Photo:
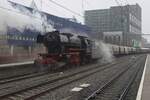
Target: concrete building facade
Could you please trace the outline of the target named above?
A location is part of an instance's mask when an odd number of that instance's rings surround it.
[[[120,38],[118,42],[121,43],[121,45],[131,46],[135,46],[135,42],[140,46],[141,41],[142,25],[142,14],[141,16],[142,11],[141,7],[137,4],[133,5],[117,6],[110,7],[109,9],[92,10],[89,10],[85,11],[85,24],[91,28],[93,32],[92,36],[97,38],[100,39],[104,40],[108,38],[111,36],[110,34],[117,32],[116,34],[121,33],[119,38]],[[110,37],[112,38],[115,36]],[[117,42],[113,42],[116,43],[118,43]],[[117,40],[116,38],[115,40]]]

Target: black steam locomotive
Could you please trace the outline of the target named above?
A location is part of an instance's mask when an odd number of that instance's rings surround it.
[[[54,32],[49,32],[43,35],[38,35],[37,38],[37,43],[45,44],[43,45],[47,48],[47,52],[43,54],[39,54],[39,58],[35,60],[35,64],[38,65],[44,65],[48,66],[48,67],[52,65],[54,69],[67,64],[72,65],[78,65],[90,62],[94,59],[100,59],[102,55],[100,51],[101,46],[87,36],[83,35],[79,35],[71,33],[61,33],[58,31],[52,31]],[[110,52],[114,55],[125,55],[134,54],[145,53],[149,53],[150,51],[150,49],[146,48],[138,48],[123,46],[109,44],[104,45],[107,46],[110,50]]]
[[[58,31],[52,31],[54,32],[49,32],[44,35],[38,35],[37,39],[37,43],[43,43],[47,50],[47,53],[43,54],[39,54],[40,58],[41,59],[36,59],[36,63],[37,62],[43,65],[53,65],[63,63],[63,64],[80,65],[80,64],[90,62],[92,58],[92,40],[91,40],[86,36],[77,35],[69,33],[61,33]]]

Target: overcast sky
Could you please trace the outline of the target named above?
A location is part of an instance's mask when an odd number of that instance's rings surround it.
[[[83,0],[84,4],[83,2],[84,5],[82,7],[82,0],[53,0],[56,2],[62,5],[63,5],[68,8],[82,15],[83,15],[83,7],[84,9],[84,10],[91,9],[105,9],[110,7],[111,6],[115,6],[118,4],[114,1],[116,0]],[[78,20],[83,22],[84,19],[81,17],[77,15],[71,13],[61,8],[50,2],[50,0],[34,0],[36,2],[38,9],[42,9],[44,11],[48,12],[48,13],[63,17],[70,17],[75,16]],[[134,4],[138,3],[142,8],[142,23],[143,33],[149,33],[150,35],[150,29],[149,31],[150,23],[150,15],[149,11],[150,7],[150,1],[148,0],[118,0],[119,3],[123,5],[130,3],[128,4]],[[27,6],[31,6],[30,5],[32,1],[32,0],[12,0],[10,1],[14,1],[20,3],[21,3]],[[41,1],[42,1],[42,5],[41,6]]]

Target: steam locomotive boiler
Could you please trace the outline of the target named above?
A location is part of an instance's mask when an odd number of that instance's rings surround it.
[[[46,47],[47,51],[47,53],[43,54],[39,54],[40,57],[34,62],[39,63],[43,65],[57,65],[57,66],[61,65],[61,66],[66,64],[77,65],[78,65],[89,62],[91,60],[92,54],[92,42],[88,37],[80,35],[69,33],[61,33],[58,31],[52,31],[54,32],[49,32],[44,35],[38,35],[37,38],[37,43],[41,43]]]

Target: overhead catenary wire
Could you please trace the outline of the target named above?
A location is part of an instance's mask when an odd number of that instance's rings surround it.
[[[66,15],[61,11],[59,9],[55,9],[55,12],[56,12],[64,16]],[[51,5],[50,7],[49,4],[45,3],[42,4],[48,7],[48,9],[54,9]],[[54,14],[55,15],[57,16],[58,15]],[[49,14],[51,14],[50,12]],[[52,12],[52,14],[53,14],[53,13]]]
[[[37,17],[33,15],[33,16],[29,14],[23,13],[20,11],[9,8],[1,6],[0,5],[0,9],[6,10],[12,12],[13,12],[20,15],[31,16],[29,17],[35,18],[41,20],[41,18]],[[40,14],[42,11],[40,11],[36,9]],[[49,8],[50,6],[47,5],[49,4],[46,4]],[[42,5],[46,3],[44,3],[42,2]],[[61,13],[60,11],[59,13]],[[34,1],[35,0],[33,0],[33,1]],[[63,14],[63,13],[62,12],[62,14]]]
[[[80,17],[84,18],[85,17],[81,15],[81,14],[74,11],[58,3],[52,0],[49,0],[50,2],[66,10]]]

